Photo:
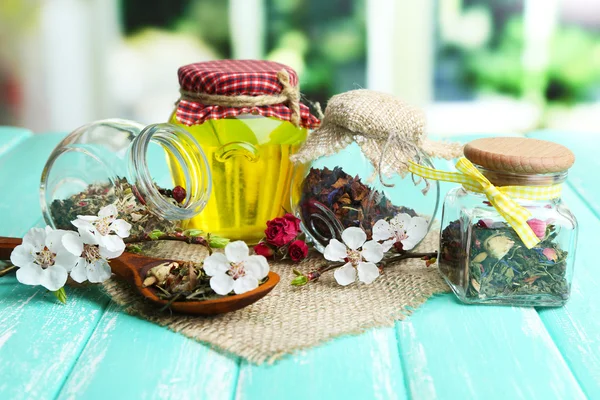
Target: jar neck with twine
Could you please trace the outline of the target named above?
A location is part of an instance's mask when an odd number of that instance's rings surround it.
[[[311,134],[305,143],[291,159],[294,163],[308,163],[320,157],[334,154],[356,141],[362,152],[371,163],[383,186],[392,186],[386,182],[388,177],[396,173],[404,177],[409,171],[409,161],[421,162],[424,156],[452,159],[462,155],[462,144],[435,142],[428,139],[424,131],[425,122],[421,111],[392,95],[364,89],[347,92],[334,96],[329,101],[320,127]],[[429,185],[425,179],[426,185],[424,192],[428,191]]]

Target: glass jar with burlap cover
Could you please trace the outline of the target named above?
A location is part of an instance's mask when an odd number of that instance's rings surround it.
[[[392,244],[397,250],[410,250],[418,244],[430,228],[437,209],[439,198],[439,185],[426,179],[414,178],[408,171],[408,162],[412,161],[431,166],[431,157],[454,158],[462,153],[460,144],[435,143],[426,137],[424,118],[421,111],[394,96],[374,91],[361,89],[347,92],[334,96],[329,101],[320,127],[313,132],[292,160],[297,164],[306,166],[304,176],[296,183],[292,201],[296,214],[301,218],[304,232],[321,252],[332,238],[340,239],[343,229],[353,226],[360,227],[367,233],[368,238],[385,241],[387,251]]]

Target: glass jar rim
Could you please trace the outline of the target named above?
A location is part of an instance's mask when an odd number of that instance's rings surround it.
[[[209,199],[212,188],[212,179],[208,161],[204,152],[199,144],[188,131],[176,125],[168,123],[150,124],[134,138],[129,159],[129,175],[135,178],[136,189],[145,202],[153,205],[153,211],[160,216],[170,220],[183,220],[192,218],[202,211]],[[168,200],[162,195],[154,182],[149,168],[147,156],[148,147],[151,142],[156,142],[172,154],[182,166],[186,197],[183,202],[184,206],[179,206]]]
[[[568,170],[557,172],[541,174],[530,174],[506,172],[507,171],[492,170],[475,164],[475,166],[490,182],[496,186],[548,186],[565,183],[568,175]]]

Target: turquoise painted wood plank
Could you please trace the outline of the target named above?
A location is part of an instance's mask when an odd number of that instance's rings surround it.
[[[60,399],[122,399],[231,399],[235,391],[238,371],[238,360],[220,354],[201,344],[159,326],[125,313],[117,306],[112,303],[106,311],[58,397]]]
[[[381,328],[371,330],[359,336],[342,337],[318,347],[285,358],[270,366],[256,366],[243,362],[240,370],[236,398],[242,399],[408,399],[404,384],[402,368],[400,364],[398,350],[393,328]]]
[[[0,399],[41,399],[54,398],[101,317],[104,308],[108,300],[97,288],[66,288],[70,300],[66,306],[55,301],[53,296],[41,287],[34,287],[17,284],[14,275],[0,278],[0,370],[2,374],[0,381]],[[0,157],[0,185],[9,196],[4,196],[0,204],[0,235],[21,237],[32,225],[43,226],[38,200],[39,177],[47,156],[63,135],[41,135],[28,137],[11,150]]]
[[[596,266],[597,237],[600,230],[600,188],[597,173],[600,168],[600,159],[597,154],[600,149],[600,135],[587,133],[575,134],[552,131],[540,131],[529,135],[536,138],[554,141],[566,145],[576,154],[576,163],[570,171],[568,183],[574,189],[564,192],[564,199],[578,219],[580,229],[575,270],[575,275],[571,298],[564,308],[539,311],[541,317],[587,395],[591,398],[600,396],[600,321],[593,316],[600,315],[600,294],[598,290],[600,283],[600,272]]]
[[[598,234],[600,230],[600,221],[576,194],[571,190],[567,190],[564,195],[564,199],[578,219],[580,228],[573,286],[570,300],[563,308],[551,309],[540,309],[539,314],[581,386],[589,398],[600,398],[600,318],[600,290],[600,271],[597,267]]]
[[[600,133],[575,133],[546,130],[531,133],[527,135],[529,137],[553,141],[564,145],[573,151],[577,160],[569,172],[569,183],[582,197],[598,217],[600,217],[600,178],[598,174],[600,170]]]
[[[49,155],[56,145],[65,136],[57,134],[31,136],[22,141],[9,152],[0,157],[0,186],[3,190],[4,195],[0,205],[0,213],[2,217],[0,224],[0,234],[6,236],[18,236],[23,234],[25,230],[34,225],[42,217],[39,202],[39,189],[41,173]]]
[[[586,399],[579,385],[535,310],[531,308],[462,305],[449,293],[431,299],[408,319],[396,324],[401,357],[411,397],[427,399],[545,399]]]
[[[584,398],[583,393],[535,310],[531,308],[518,308],[462,305],[451,295],[443,295],[429,300],[407,320],[396,324],[400,353],[410,396],[416,398],[487,398]],[[465,143],[480,137],[479,134],[449,138]],[[448,170],[453,169],[452,162],[437,161],[436,167]],[[455,184],[442,183],[442,194]],[[502,136],[518,136],[508,134]]]
[[[29,130],[22,128],[4,126],[0,126],[0,156],[8,152],[17,145],[23,140],[31,136],[33,133]]]

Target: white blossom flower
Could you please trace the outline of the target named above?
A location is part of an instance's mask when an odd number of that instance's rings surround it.
[[[84,229],[96,237],[98,245],[112,253],[123,252],[125,248],[123,238],[128,237],[132,225],[121,219],[117,219],[118,211],[116,205],[112,204],[102,208],[99,212],[97,216],[77,216],[77,219],[71,223],[81,231]],[[111,234],[113,232],[116,234]]]
[[[211,288],[218,294],[225,295],[233,291],[237,294],[245,293],[258,287],[259,281],[265,278],[269,272],[269,266],[264,256],[254,255],[250,256],[248,246],[242,241],[236,241],[228,244],[225,248],[224,253],[215,253],[205,259],[203,267],[206,274],[211,276],[210,283]]]
[[[62,238],[68,232],[63,230],[54,230],[49,227],[44,228],[33,228],[24,236],[22,244],[16,247],[13,251],[10,258],[12,263],[19,268],[16,274],[18,281],[24,284],[31,285],[41,285],[51,291],[56,291],[63,287],[66,282],[68,275],[77,262],[77,257],[70,253],[62,244]]]
[[[87,280],[93,283],[98,283],[103,282],[111,277],[111,270],[108,264],[108,259],[116,258],[122,254],[124,250],[112,252],[103,247],[99,246],[98,238],[85,229],[79,229],[79,234],[73,232],[69,232],[63,236],[62,243],[67,250],[78,258],[76,266],[71,270],[70,274],[71,278],[77,282],[81,283]]]
[[[412,249],[424,238],[427,233],[428,223],[426,219],[418,216],[412,217],[404,212],[393,217],[389,222],[382,219],[377,221],[373,227],[373,240],[378,241],[383,241],[384,251],[388,251],[396,242],[401,242],[403,250],[407,251]]]
[[[383,258],[384,250],[382,245],[373,240],[366,242],[367,238],[366,234],[362,229],[355,227],[349,227],[342,232],[342,243],[336,239],[331,239],[324,252],[324,256],[327,260],[334,261],[348,261],[345,265],[335,270],[334,275],[337,282],[341,285],[346,286],[356,281],[358,271],[358,279],[363,282],[368,284],[374,281],[380,274],[379,269],[375,263],[379,262]]]

